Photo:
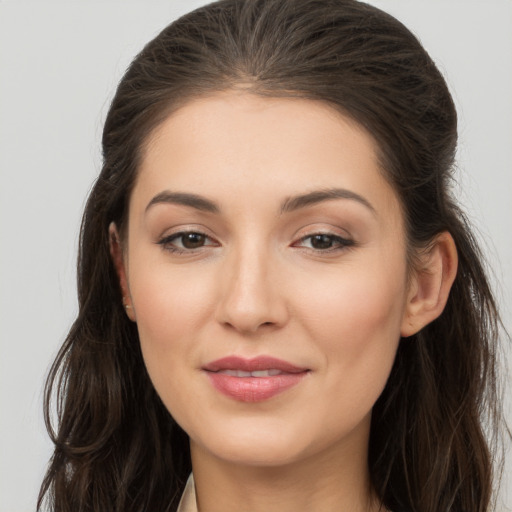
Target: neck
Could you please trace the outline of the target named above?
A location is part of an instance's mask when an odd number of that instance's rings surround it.
[[[331,446],[325,451],[303,459],[285,464],[268,466],[237,463],[221,459],[191,441],[192,461],[199,512],[223,512],[227,510],[242,510],[246,512],[309,512],[314,509],[324,512],[371,512],[384,511],[372,491],[367,464],[367,450],[353,445],[335,447]]]

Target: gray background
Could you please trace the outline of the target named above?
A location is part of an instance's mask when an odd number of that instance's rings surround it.
[[[176,16],[206,2],[201,0],[133,1],[90,0],[44,1],[0,1],[0,407],[0,512],[34,511],[37,492],[51,448],[44,429],[41,410],[43,382],[51,361],[76,314],[75,265],[78,226],[86,195],[100,167],[100,138],[103,119],[117,82],[134,54]],[[418,35],[447,78],[460,114],[459,172],[457,194],[476,226],[492,266],[506,326],[512,332],[512,0],[375,0],[371,2],[394,14]],[[500,510],[512,509],[512,469],[505,472]]]

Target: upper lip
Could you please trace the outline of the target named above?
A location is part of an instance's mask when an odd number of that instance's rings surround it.
[[[303,367],[299,367],[286,361],[269,356],[260,356],[248,359],[237,356],[228,356],[210,362],[203,367],[204,370],[212,372],[216,372],[224,370],[239,370],[249,372],[273,369],[276,369],[286,373],[299,373],[307,371],[309,369]]]

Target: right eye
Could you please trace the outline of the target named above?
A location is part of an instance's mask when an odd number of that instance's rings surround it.
[[[197,249],[199,249],[205,246],[215,246],[218,244],[205,234],[200,232],[190,231],[180,232],[161,238],[158,243],[160,245],[166,250],[177,253],[182,253],[191,252]]]

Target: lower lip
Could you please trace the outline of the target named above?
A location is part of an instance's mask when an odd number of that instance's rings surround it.
[[[264,377],[237,377],[215,372],[207,372],[208,377],[215,388],[225,395],[235,400],[245,402],[257,402],[267,400],[291,388],[296,385],[306,376],[307,372],[293,373],[286,373],[274,376]]]

